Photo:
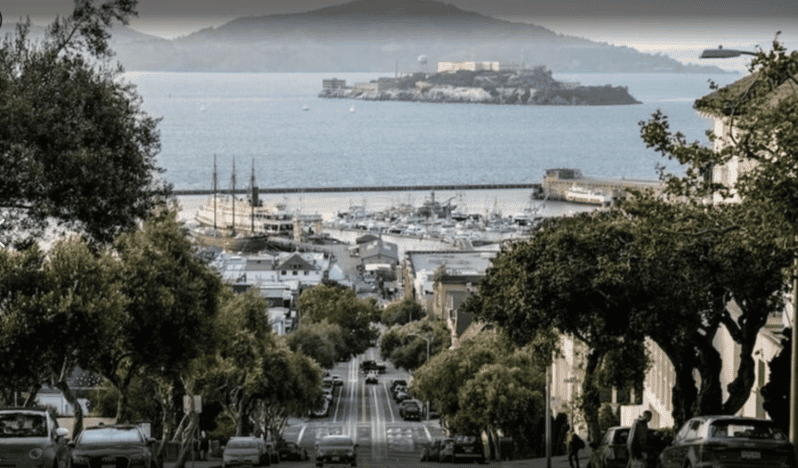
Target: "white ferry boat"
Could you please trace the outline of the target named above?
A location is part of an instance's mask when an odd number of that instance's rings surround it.
[[[612,202],[612,197],[604,193],[597,191],[592,191],[577,185],[573,185],[566,191],[565,198],[569,202],[591,204],[605,206],[609,206]]]

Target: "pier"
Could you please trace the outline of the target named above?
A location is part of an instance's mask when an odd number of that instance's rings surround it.
[[[267,194],[281,194],[330,193],[371,192],[398,192],[421,191],[453,191],[476,190],[531,189],[537,193],[542,190],[542,185],[536,182],[531,184],[467,184],[445,185],[423,185],[401,186],[368,186],[346,187],[315,187],[293,188],[257,188],[258,193]],[[211,195],[215,192],[210,189],[173,190],[173,194],[178,196],[199,195]],[[239,194],[250,194],[252,189],[237,189],[231,192]],[[232,190],[219,190],[216,192],[229,194]]]

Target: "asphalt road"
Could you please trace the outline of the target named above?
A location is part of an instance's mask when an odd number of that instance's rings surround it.
[[[344,363],[339,363],[330,373],[339,375],[345,381],[331,402],[330,411],[327,417],[293,421],[284,431],[285,440],[296,442],[312,455],[316,439],[328,434],[347,434],[358,444],[358,465],[366,467],[404,467],[418,465],[421,448],[434,438],[443,436],[443,431],[437,421],[404,421],[399,417],[398,408],[389,391],[389,383],[392,378],[410,379],[408,373],[394,368],[388,363],[387,373],[380,375],[377,384],[365,385],[365,377],[359,370],[359,363],[366,359],[380,361],[378,348],[371,348],[364,354]],[[314,466],[312,461],[292,464],[298,466]]]

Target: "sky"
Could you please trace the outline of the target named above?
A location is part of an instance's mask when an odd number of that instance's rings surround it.
[[[712,64],[727,69],[744,71],[750,57],[710,61],[697,59],[701,50],[722,45],[726,48],[754,51],[757,46],[769,49],[777,31],[782,31],[780,39],[790,50],[798,49],[798,0],[474,0],[445,0],[457,7],[496,18],[539,25],[561,34],[575,36],[620,46],[628,46],[647,53],[662,53],[682,62]],[[301,12],[343,3],[348,0],[139,0],[138,7],[139,17],[131,20],[131,27],[142,32],[166,38],[178,37],[206,27],[215,27],[238,17]],[[73,0],[1,0],[0,10],[6,23],[29,15],[34,23],[47,24],[56,14],[68,15],[73,7]]]

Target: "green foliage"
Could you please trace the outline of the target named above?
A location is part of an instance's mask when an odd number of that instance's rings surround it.
[[[412,371],[427,362],[427,341],[429,341],[429,352],[431,357],[451,347],[451,332],[443,321],[435,320],[413,321],[402,326],[395,325],[382,334],[380,341],[380,350],[382,358],[390,360],[396,367]]]
[[[376,301],[358,298],[352,289],[321,284],[303,292],[298,301],[298,307],[302,323],[327,321],[333,324],[339,325],[345,334],[345,342],[348,348],[348,353],[344,356],[338,356],[339,358],[362,353],[369,348],[377,336],[377,332],[370,324],[379,317]]]
[[[613,410],[611,403],[603,403],[599,411],[599,424],[600,434],[604,434],[608,428],[620,425],[620,408],[617,410]]]
[[[154,158],[160,148],[156,126],[158,120],[148,117],[141,109],[141,100],[132,85],[119,79],[119,71],[108,66],[104,60],[109,56],[107,27],[114,21],[124,22],[134,13],[132,0],[113,0],[98,6],[89,0],[78,0],[72,15],[57,20],[49,29],[45,41],[34,43],[27,38],[28,26],[21,26],[13,40],[7,37],[0,49],[0,180],[0,204],[7,220],[0,228],[6,246],[10,239],[25,243],[27,236],[39,236],[52,219],[66,228],[76,230],[94,241],[109,243],[119,232],[133,230],[163,199],[155,195],[165,195],[169,189],[153,177],[160,171]]]
[[[291,349],[312,358],[322,367],[326,369],[332,369],[339,358],[343,359],[348,356],[349,352],[345,341],[344,332],[340,325],[330,323],[329,321],[324,320],[320,322],[304,322],[295,330],[286,336],[286,342]]]
[[[530,350],[515,348],[512,343],[505,335],[494,332],[486,332],[475,338],[464,341],[459,348],[443,351],[415,371],[411,391],[421,400],[435,401],[448,428],[455,432],[466,432],[491,428],[501,430],[522,444],[529,441],[533,430],[543,416],[545,372]]]
[[[406,298],[401,301],[392,303],[385,307],[381,315],[381,322],[388,327],[395,325],[403,325],[411,321],[419,320],[425,317],[427,314],[423,307],[416,301],[412,298]]]

